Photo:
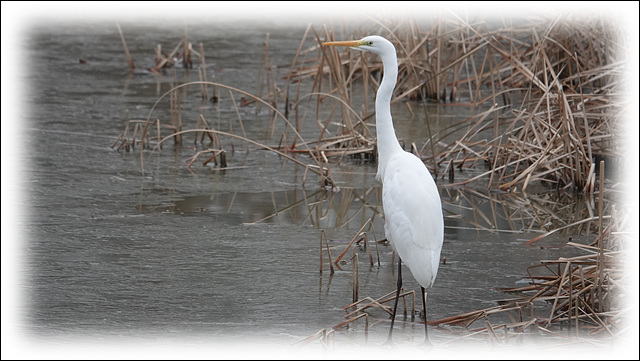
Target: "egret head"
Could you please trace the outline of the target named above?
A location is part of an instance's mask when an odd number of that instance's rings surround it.
[[[392,52],[395,53],[395,48],[391,42],[380,36],[372,35],[363,38],[359,40],[351,41],[342,41],[326,42],[322,45],[329,46],[347,46],[352,48],[356,50],[367,51],[381,56],[386,53]]]

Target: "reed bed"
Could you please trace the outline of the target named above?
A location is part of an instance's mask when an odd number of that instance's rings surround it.
[[[421,157],[435,175],[453,181],[460,172],[471,168],[483,170],[480,174],[452,185],[463,185],[489,177],[488,188],[506,191],[525,189],[533,183],[541,183],[553,188],[593,194],[596,188],[597,160],[606,159],[608,168],[615,169],[624,150],[618,142],[624,110],[619,95],[624,92],[620,82],[625,59],[621,58],[624,49],[619,30],[604,19],[534,18],[511,24],[506,20],[500,24],[482,19],[465,19],[452,15],[439,17],[428,23],[419,23],[413,19],[371,20],[359,26],[309,26],[304,32],[283,84],[278,83],[270,56],[269,33],[266,37],[263,60],[259,68],[256,94],[243,93],[239,102],[235,100],[236,89],[228,87],[230,104],[244,133],[243,121],[238,108],[254,104],[256,117],[266,105],[272,113],[267,132],[269,138],[280,138],[271,148],[287,154],[306,154],[322,179],[321,184],[335,186],[330,165],[351,157],[376,162],[374,96],[382,75],[382,65],[379,59],[360,52],[320,46],[326,40],[359,38],[369,34],[380,34],[393,42],[398,50],[399,77],[391,103],[402,102],[414,117],[426,117],[426,127],[431,125],[424,103],[433,102],[473,108],[477,114],[455,122],[435,134],[428,128],[429,139],[407,144],[407,149]],[[222,101],[221,87],[207,76],[203,45],[196,51],[190,42],[185,27],[185,35],[168,55],[156,46],[156,64],[148,70],[158,72],[181,63],[184,68],[198,67],[202,100]],[[134,124],[128,122],[116,149],[131,148],[137,143],[145,145],[150,124],[156,127],[155,142],[163,139],[158,129],[170,129],[178,145],[184,125],[180,92],[170,92],[170,120],[148,119],[142,131],[126,134]],[[300,134],[310,122],[317,127],[316,139],[303,139]],[[123,33],[119,30],[130,67],[134,67]],[[204,132],[213,129],[210,124],[197,130]]]
[[[375,144],[372,140],[375,115],[372,98],[381,79],[382,65],[379,59],[348,49],[326,49],[319,45],[323,40],[356,39],[369,34],[379,34],[394,42],[398,51],[399,76],[392,103],[402,101],[412,111],[425,102],[448,103],[476,108],[478,114],[450,125],[447,129],[431,136],[423,145],[413,147],[435,174],[454,176],[453,170],[487,165],[488,169],[480,176],[458,183],[467,184],[481,177],[490,177],[489,188],[502,190],[525,189],[533,182],[542,182],[554,188],[593,193],[595,182],[595,162],[606,157],[614,168],[622,146],[617,142],[623,111],[619,97],[622,92],[620,82],[624,61],[621,57],[624,49],[615,27],[602,19],[540,18],[525,20],[519,25],[490,25],[483,19],[465,20],[455,16],[443,17],[425,27],[412,20],[386,23],[372,21],[362,26],[339,31],[325,27],[304,33],[315,43],[304,52],[305,58],[292,66],[289,79],[293,83],[314,79],[310,94],[296,98],[296,124],[302,123],[310,110],[324,103],[335,112],[340,111],[340,119],[317,119],[322,134],[311,149],[322,149],[335,157],[354,156],[375,160]],[[365,97],[358,104],[352,103],[358,93]],[[307,60],[314,51],[317,55],[316,60]],[[312,96],[317,103],[310,105]],[[292,150],[299,145],[291,143]]]

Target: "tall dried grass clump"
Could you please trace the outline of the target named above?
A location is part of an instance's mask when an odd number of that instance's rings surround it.
[[[333,155],[368,154],[368,158],[375,159],[373,132],[374,107],[370,101],[381,79],[382,65],[379,59],[349,50],[325,49],[318,44],[325,40],[358,38],[371,34],[379,34],[393,42],[398,51],[399,80],[391,103],[403,101],[411,112],[423,102],[439,102],[476,107],[477,115],[451,124],[447,129],[431,136],[421,145],[411,147],[439,176],[451,169],[487,165],[488,171],[464,183],[489,175],[489,187],[504,190],[527,187],[531,182],[538,181],[559,189],[593,192],[595,185],[595,165],[597,160],[606,159],[608,167],[614,167],[621,151],[616,139],[621,132],[622,104],[619,98],[622,91],[620,82],[624,61],[621,57],[624,47],[616,27],[605,19],[536,18],[520,21],[518,25],[492,24],[484,19],[464,20],[454,15],[447,19],[441,17],[431,24],[425,25],[412,21],[382,23],[374,21],[359,27],[336,31],[334,27],[312,31],[316,44],[304,54],[315,51],[318,55],[312,67],[307,60],[292,66],[290,80],[297,82],[313,77],[311,94],[333,112],[341,109],[340,120],[323,119],[318,147]],[[361,89],[364,96],[361,107],[352,103],[353,95]],[[326,103],[327,97],[337,100]],[[308,114],[296,108],[296,113]],[[297,100],[296,107],[303,105]]]
[[[615,38],[609,27],[600,22],[587,26],[571,22],[562,23],[557,21],[548,24],[538,32],[534,29],[527,42],[516,51],[508,53],[498,43],[492,47],[514,68],[505,80],[513,83],[526,90],[519,109],[512,109],[512,118],[506,120],[504,131],[492,140],[493,156],[488,158],[494,172],[492,179],[499,189],[507,190],[519,184],[525,189],[530,181],[539,180],[555,184],[556,188],[570,189],[592,193],[596,183],[595,168],[597,160],[605,158],[613,166],[618,155],[619,144],[615,142],[615,134],[620,134],[621,110],[619,99],[619,83],[622,63],[618,57],[622,50],[615,45]]]

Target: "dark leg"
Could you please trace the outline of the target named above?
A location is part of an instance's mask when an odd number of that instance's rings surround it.
[[[394,305],[393,314],[392,313],[390,332],[389,330],[388,338],[386,342],[387,344],[391,344],[392,342],[392,333],[394,325],[398,303],[399,295],[401,287],[402,289],[402,284],[401,265],[402,263],[400,258],[398,256],[398,275],[397,284],[396,297]]]
[[[427,320],[426,313],[427,315],[426,298],[426,292],[424,287],[421,287],[421,293],[423,301],[423,317],[425,325],[425,337],[424,344],[427,345],[431,345],[428,334],[428,329]]]

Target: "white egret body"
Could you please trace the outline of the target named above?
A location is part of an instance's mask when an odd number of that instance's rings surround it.
[[[382,197],[386,237],[396,251],[400,259],[398,263],[398,278],[396,298],[388,340],[390,342],[396,312],[399,292],[402,284],[401,267],[402,261],[406,264],[421,287],[424,308],[425,324],[425,341],[428,342],[425,289],[431,286],[436,278],[443,241],[444,229],[442,205],[437,187],[430,173],[422,161],[411,153],[405,152],[400,145],[394,131],[390,108],[391,97],[396,84],[398,71],[396,50],[392,43],[380,36],[368,36],[360,40],[351,41],[328,42],[323,45],[338,46],[348,46],[354,49],[371,52],[380,56],[383,62],[384,74],[376,96],[376,123],[378,154],[378,169],[376,178],[382,182]]]

